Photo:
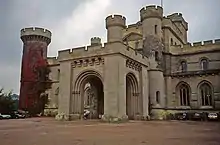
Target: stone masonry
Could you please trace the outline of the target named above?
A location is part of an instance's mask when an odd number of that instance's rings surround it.
[[[152,118],[158,118],[160,112],[166,110],[175,112],[180,111],[194,110],[201,111],[215,111],[220,110],[220,39],[212,41],[197,42],[192,44],[187,41],[188,24],[184,19],[181,13],[176,13],[166,16],[163,15],[163,7],[151,5],[145,7],[140,10],[140,19],[136,24],[127,25],[125,16],[118,15],[111,15],[106,18],[107,41],[103,46],[99,37],[91,38],[91,45],[72,49],[60,50],[57,57],[48,58],[51,70],[50,78],[54,81],[52,87],[48,92],[50,100],[50,109],[55,109],[58,113],[57,118],[67,120],[80,119],[87,103],[89,107],[89,96],[85,86],[89,83],[97,99],[96,104],[96,117],[106,121],[122,121],[130,119],[147,119],[150,114]],[[144,47],[145,39],[150,36],[160,41],[163,46],[159,49],[145,50],[149,47]],[[145,55],[144,50],[151,52],[152,55]],[[158,63],[162,63],[161,67],[158,67]]]

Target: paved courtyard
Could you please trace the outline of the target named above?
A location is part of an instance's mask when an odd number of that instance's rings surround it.
[[[55,121],[53,118],[30,118],[23,120],[0,120],[0,144],[3,145],[220,145],[220,123],[214,122],[193,122],[161,121],[151,121],[143,122],[133,121],[128,123],[120,124],[113,124],[101,123],[98,121],[82,121],[60,122]]]

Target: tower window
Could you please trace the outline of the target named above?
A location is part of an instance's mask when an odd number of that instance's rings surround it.
[[[159,55],[158,51],[155,51],[155,61],[158,61],[159,59]]]
[[[187,70],[187,65],[186,61],[182,61],[181,64],[181,70],[182,72],[186,72]]]
[[[160,92],[158,90],[156,93],[156,103],[159,104],[160,102]]]
[[[202,59],[201,62],[201,69],[203,70],[207,70],[208,68],[208,60],[206,59]]]
[[[157,25],[155,25],[155,34],[157,34]]]
[[[171,45],[173,45],[173,39],[171,37]]]

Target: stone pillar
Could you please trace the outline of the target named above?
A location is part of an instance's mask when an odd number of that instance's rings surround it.
[[[112,57],[107,57],[105,58],[104,79],[104,114],[102,118],[102,120],[111,122],[115,122],[127,120],[126,111],[126,86],[125,63],[125,59],[119,56],[110,56]]]
[[[147,67],[143,66],[142,65],[141,74],[141,81],[142,83],[140,87],[142,87],[142,93],[141,91],[143,98],[143,116],[146,120],[149,115],[149,111],[148,109],[149,103],[149,79]]]
[[[58,99],[59,101],[58,114],[56,118],[59,120],[61,119],[68,120],[69,120],[70,110],[71,95],[72,91],[71,89],[72,85],[72,67],[70,62],[66,61],[60,63],[60,77],[59,90],[60,88]]]

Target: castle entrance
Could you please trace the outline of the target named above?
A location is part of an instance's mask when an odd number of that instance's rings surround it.
[[[75,104],[79,110],[79,111],[82,116],[85,110],[90,112],[90,114],[88,117],[88,119],[100,119],[101,117],[104,113],[104,97],[103,84],[101,79],[100,76],[99,76],[94,73],[89,73],[87,74],[86,74],[81,77],[81,76],[77,79],[76,84],[76,89],[79,90],[77,97],[79,100],[80,101],[75,101],[80,103],[80,105]],[[75,98],[76,100],[76,97]]]
[[[141,115],[141,108],[140,110],[141,104],[141,97],[138,92],[139,92],[138,89],[138,83],[136,78],[134,74],[130,73],[129,72],[126,76],[126,113],[129,119],[136,119],[134,118],[138,115]]]

